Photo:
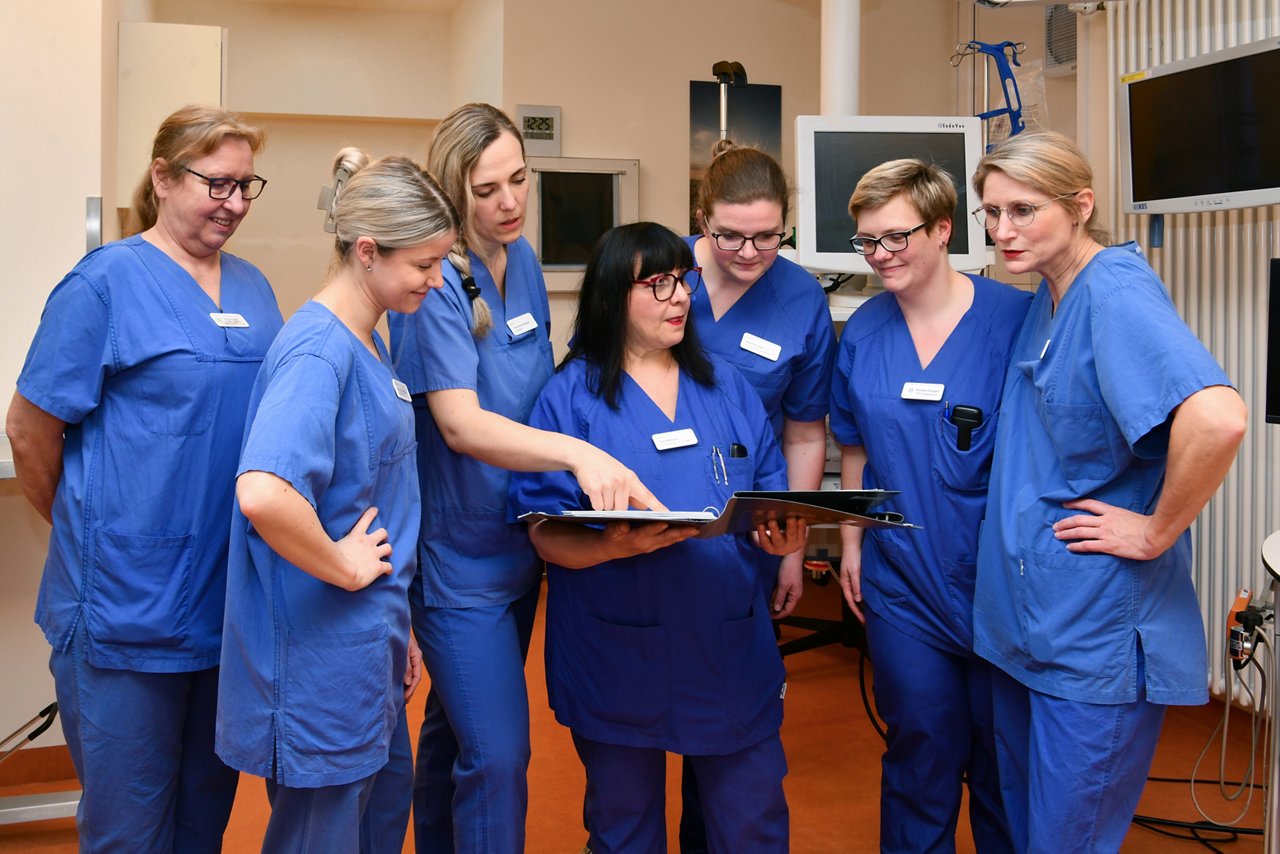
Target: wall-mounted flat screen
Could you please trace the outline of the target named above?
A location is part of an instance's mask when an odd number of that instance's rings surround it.
[[[1273,38],[1158,66],[1123,78],[1119,92],[1123,205],[1127,213],[1174,213],[1280,204],[1280,63],[1280,39]]]

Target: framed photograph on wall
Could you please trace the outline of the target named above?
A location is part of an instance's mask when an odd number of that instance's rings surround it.
[[[738,145],[756,147],[768,153],[781,163],[782,157],[782,135],[781,86],[768,84],[744,84],[728,86],[728,138]],[[713,81],[690,81],[690,235],[697,230],[694,200],[704,173],[710,162],[712,146],[719,140],[720,118],[720,83]]]

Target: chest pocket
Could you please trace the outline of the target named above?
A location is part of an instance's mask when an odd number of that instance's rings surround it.
[[[367,412],[371,454],[371,468],[394,463],[416,450],[415,418],[412,403],[401,399],[396,395],[390,376],[381,372],[369,376],[361,372],[360,379],[362,396],[367,403],[365,408]]]
[[[136,381],[131,384],[136,390],[134,411],[144,428],[155,435],[176,436],[190,436],[201,435],[208,431],[213,421],[215,391],[214,387],[216,363],[209,361],[199,361],[188,353],[162,357],[138,367]]]
[[[1053,447],[1064,477],[1073,490],[1083,495],[1108,481],[1117,470],[1127,451],[1127,442],[1107,408],[1099,401],[1061,402],[1051,399],[1053,395],[1045,391],[1047,380],[1043,362],[1018,362],[1018,369],[1030,378],[1035,388],[1037,412]]]
[[[994,414],[984,419],[983,423],[971,430],[968,450],[959,450],[960,428],[948,420],[940,410],[934,420],[932,459],[932,467],[936,477],[947,487],[960,492],[985,492],[988,486],[990,469],[993,454],[998,414]]]

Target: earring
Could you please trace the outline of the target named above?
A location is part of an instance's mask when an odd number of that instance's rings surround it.
[[[371,273],[372,269],[372,265],[370,264],[366,266],[366,271]]]

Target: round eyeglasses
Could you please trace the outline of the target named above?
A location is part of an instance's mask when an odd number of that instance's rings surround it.
[[[230,198],[238,186],[242,200],[249,201],[258,197],[265,187],[267,180],[255,175],[251,178],[242,180],[230,178],[212,178],[187,167],[183,167],[183,171],[187,172],[204,181],[207,185],[210,198],[216,200],[225,200]]]
[[[874,254],[878,247],[883,247],[888,253],[896,253],[907,249],[909,236],[929,224],[924,222],[906,231],[891,232],[878,238],[858,236],[850,237],[849,241],[855,253],[865,256],[870,256]]]
[[[985,205],[976,209],[972,213],[976,221],[987,231],[991,231],[997,228],[1002,213],[1015,227],[1026,227],[1031,225],[1039,209],[1064,198],[1077,195],[1079,191],[1063,194],[1039,203],[1033,203],[1018,201],[1003,208],[992,205]]]
[[[719,249],[727,251],[740,251],[747,242],[751,242],[755,249],[762,252],[778,250],[785,236],[785,233],[762,233],[750,236],[733,233],[718,233],[712,232],[711,236]]]
[[[686,293],[691,294],[696,291],[701,281],[702,267],[694,266],[678,274],[667,273],[658,275],[642,280],[634,280],[633,284],[647,286],[651,291],[656,301],[669,301],[674,294],[678,282],[685,287]],[[690,280],[689,275],[697,273],[697,279]]]

